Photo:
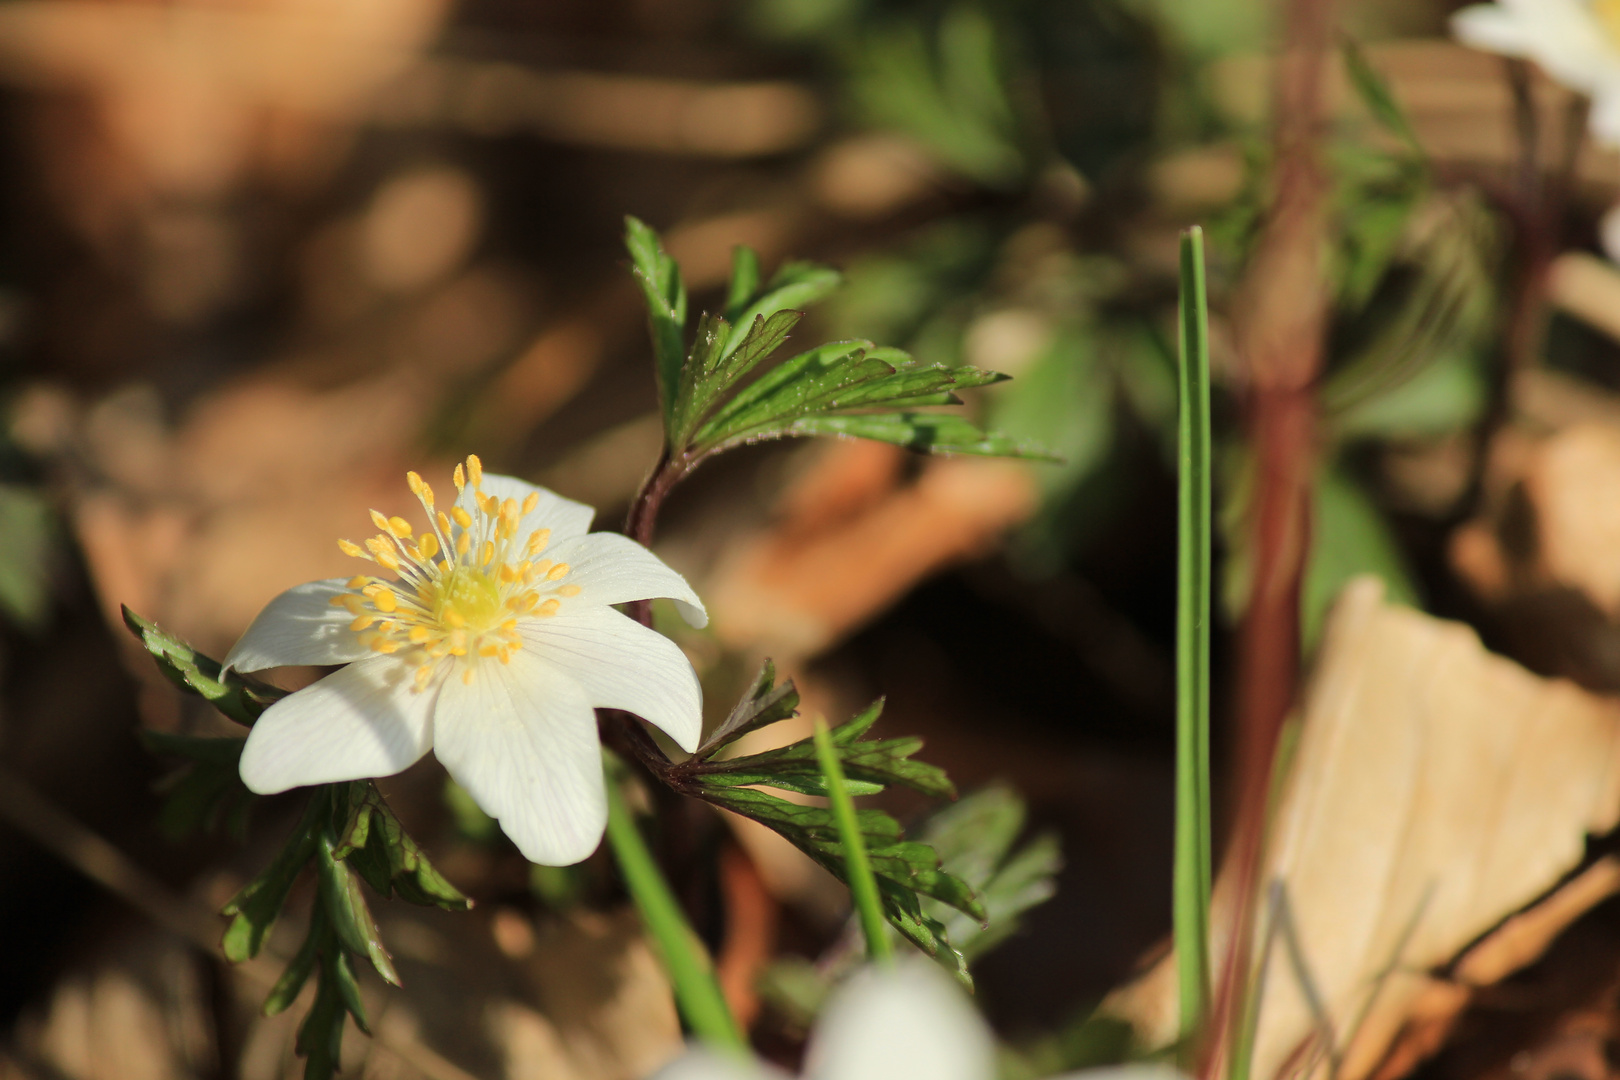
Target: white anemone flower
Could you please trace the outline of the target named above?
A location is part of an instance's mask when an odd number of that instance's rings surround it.
[[[288,665],[347,665],[270,706],[254,724],[241,756],[241,776],[249,789],[265,795],[300,786],[386,776],[402,771],[433,749],[441,763],[533,862],[566,866],[592,854],[604,830],[608,810],[594,708],[624,709],[654,724],[690,752],[700,739],[701,695],[695,671],[677,645],[610,606],[655,597],[673,598],[686,621],[701,627],[707,614],[687,582],[642,546],[619,534],[588,532],[594,509],[509,476],[486,475],[474,455],[455,470],[456,500],[447,510],[436,506],[432,488],[413,472],[406,478],[428,517],[428,529],[417,533],[406,519],[370,512],[379,534],[360,545],[343,539],[339,548],[389,573],[307,582],[273,599],[227,655],[224,667],[247,672]]]
[[[1452,33],[1465,45],[1506,56],[1534,61],[1554,80],[1593,99],[1589,125],[1595,138],[1602,144],[1620,146],[1620,0],[1499,0],[1462,9],[1451,18]]]
[[[817,1020],[806,1051],[804,1080],[896,1080],[915,1077],[930,1080],[993,1080],[997,1076],[994,1039],[985,1021],[949,977],[932,962],[917,960],[889,968],[865,967],[838,988]],[[770,1066],[726,1057],[704,1049],[691,1050],[655,1074],[654,1080],[786,1080],[785,1074]],[[1131,1065],[1069,1073],[1052,1080],[1186,1080],[1172,1068],[1160,1065]]]

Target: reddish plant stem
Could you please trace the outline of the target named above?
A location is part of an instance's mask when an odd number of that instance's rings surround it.
[[[1235,797],[1234,833],[1227,854],[1235,872],[1235,896],[1227,911],[1230,945],[1219,969],[1210,1026],[1198,1057],[1200,1077],[1219,1076],[1242,1019],[1251,970],[1252,934],[1273,764],[1279,735],[1299,689],[1299,596],[1309,548],[1310,495],[1317,448],[1315,387],[1322,365],[1329,304],[1325,273],[1331,181],[1318,149],[1325,123],[1323,79],[1332,39],[1333,0],[1284,0],[1284,38],[1273,89],[1274,196],[1238,301],[1239,343],[1250,381],[1247,415],[1255,472],[1249,527],[1252,575],[1248,607],[1240,630],[1234,767]]]

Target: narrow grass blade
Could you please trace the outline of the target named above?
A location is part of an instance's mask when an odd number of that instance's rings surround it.
[[[849,886],[867,944],[868,956],[873,962],[886,964],[892,961],[892,946],[875,875],[871,867],[852,798],[848,789],[839,757],[825,720],[817,719],[814,740],[818,759],[825,779],[829,800],[842,842]]]
[[[678,1007],[693,1031],[713,1048],[747,1057],[749,1048],[724,998],[707,955],[691,929],[636,826],[619,787],[610,775],[607,787],[609,806],[607,839],[649,935],[653,938],[671,982]]]
[[[1173,926],[1178,972],[1181,1041],[1184,1067],[1190,1065],[1210,1004],[1209,918],[1211,878],[1209,747],[1209,674],[1211,539],[1211,463],[1207,305],[1202,230],[1195,226],[1182,233],[1180,255],[1178,569],[1176,684],[1177,732]]]

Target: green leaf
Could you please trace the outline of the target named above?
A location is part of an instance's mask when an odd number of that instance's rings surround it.
[[[353,1016],[358,1027],[368,1036],[372,1034],[366,1014],[351,956],[345,948],[333,948],[323,952],[323,978],[334,986],[345,1009]]]
[[[1017,441],[995,432],[985,432],[961,417],[929,413],[899,413],[887,415],[816,415],[797,420],[782,429],[781,435],[786,437],[825,436],[863,438],[900,445],[915,451],[938,454],[960,454],[1011,457],[1038,460],[1054,460],[1051,454],[1043,448]]]
[[[1342,40],[1342,55],[1351,83],[1361,100],[1375,120],[1404,144],[1421,161],[1426,155],[1407,117],[1382,75],[1371,65],[1357,42],[1346,35]]]
[[[690,444],[694,432],[724,395],[743,377],[784,342],[788,334],[803,316],[795,310],[782,310],[754,316],[751,323],[737,329],[744,332],[734,349],[727,351],[727,345],[735,336],[725,319],[706,314],[699,325],[696,342],[682,374],[681,399],[677,407],[674,433],[677,444],[683,446]]]
[[[298,952],[290,961],[267,996],[262,1008],[263,1015],[272,1016],[284,1011],[294,1002],[313,970],[320,951],[324,948],[331,948],[335,943],[321,907],[317,905],[312,911],[305,939]]]
[[[126,625],[154,658],[164,674],[183,690],[202,696],[227,717],[249,727],[262,712],[288,692],[234,672],[222,672],[219,662],[196,651],[186,642],[161,630],[156,624],[123,607],[122,611]]]
[[[799,697],[791,678],[776,686],[774,662],[767,659],[749,689],[728,716],[698,748],[693,757],[703,759],[711,757],[715,752],[751,731],[796,715]]]
[[[1024,801],[1008,786],[994,786],[967,796],[930,818],[919,838],[933,846],[949,870],[969,884],[982,901],[987,917],[983,925],[932,900],[924,904],[924,909],[944,924],[950,939],[970,961],[982,956],[1018,929],[1021,914],[1055,894],[1055,877],[1062,864],[1058,838],[1050,833],[1037,836],[1015,852],[1012,848],[1027,819]]]
[[[846,879],[866,942],[868,958],[879,965],[892,961],[892,946],[885,925],[885,917],[876,880],[869,861],[852,796],[842,772],[838,750],[823,719],[818,717],[815,722],[813,739],[818,763],[822,771],[830,809],[841,841]]]
[[[858,382],[895,373],[896,367],[881,356],[871,355],[879,350],[868,341],[828,343],[788,359],[760,377],[725,404],[695,436],[696,445],[706,446],[749,437],[748,433],[765,429],[773,424],[802,415],[829,395]]]
[[[214,830],[222,818],[228,819],[232,834],[240,837],[244,831],[247,813],[256,797],[242,782],[239,773],[239,759],[245,740],[231,737],[217,738],[169,734],[142,729],[137,735],[151,753],[185,758],[189,762],[162,780],[158,786],[165,796],[159,816],[159,828],[169,839],[178,839],[200,830]]]
[[[818,302],[838,288],[843,276],[830,268],[806,262],[794,262],[782,266],[761,295],[734,314],[729,303],[726,317],[733,327],[722,353],[723,360],[742,347],[751,326],[759,319],[768,319],[786,310],[806,308]]]
[[[678,265],[663,251],[658,234],[638,219],[627,216],[625,242],[631,256],[636,276],[641,285],[648,310],[649,328],[655,355],[657,379],[667,430],[673,430],[673,421],[685,352],[683,337],[687,314],[687,296]]]
[[[296,1053],[306,1057],[305,1080],[329,1080],[336,1074],[340,1062],[345,1013],[339,990],[328,978],[318,980],[315,1001],[298,1030],[295,1046]]]
[[[757,252],[744,245],[738,245],[733,250],[733,264],[724,314],[725,318],[734,325],[739,323],[747,306],[758,292],[762,272]]]
[[[371,819],[366,847],[350,859],[364,857],[386,863],[390,882],[400,898],[420,906],[434,906],[451,911],[466,911],[473,904],[440,874],[404,828],[373,784],[368,784],[364,797],[371,805]]]
[[[333,856],[338,843],[328,829],[323,829],[318,837],[315,850],[321,902],[338,938],[347,949],[359,955],[368,957],[380,975],[388,982],[398,985],[399,980],[365,900],[358,876],[342,861]]]
[[[238,963],[258,955],[299,873],[315,852],[318,836],[331,807],[326,789],[319,789],[312,795],[302,817],[289,840],[266,870],[242,889],[222,908],[222,914],[232,918],[221,944],[227,959]]]
[[[7,554],[0,562],[0,609],[24,629],[40,629],[47,615],[51,577],[49,571],[56,525],[49,503],[42,492],[34,488],[16,484],[0,484],[0,546]]]
[[[950,943],[944,925],[921,909],[918,894],[932,897],[979,920],[986,916],[982,905],[965,882],[942,869],[937,854],[925,844],[905,840],[898,822],[880,810],[859,810],[856,817],[873,872],[878,876],[886,918],[905,938],[953,969],[959,978],[971,985],[964,958]],[[697,797],[761,823],[777,832],[847,884],[841,838],[831,810],[822,807],[802,806],[753,788],[721,786],[711,787],[699,782],[688,789]]]
[[[862,739],[881,714],[884,700],[880,699],[863,712],[830,732],[851,794],[873,794],[894,782],[935,798],[955,798],[955,789],[943,770],[910,757],[923,747],[923,739],[915,736],[876,741]],[[812,737],[788,746],[756,754],[711,761],[696,755],[671,770],[675,783],[696,782],[711,788],[762,785],[814,795],[828,794]]]

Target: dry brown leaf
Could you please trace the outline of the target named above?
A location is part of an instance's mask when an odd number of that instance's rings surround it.
[[[1277,811],[1263,878],[1279,886],[1287,911],[1269,955],[1252,1075],[1263,1080],[1298,1073],[1325,1076],[1331,1054],[1340,1080],[1359,1080],[1375,1069],[1432,980],[1430,971],[1452,960],[1466,946],[1558,883],[1581,859],[1585,835],[1609,830],[1620,815],[1620,704],[1561,681],[1543,679],[1484,649],[1471,628],[1384,602],[1381,582],[1365,577],[1348,586],[1331,616],[1306,700],[1299,741]],[[1159,1044],[1173,1037],[1176,1017],[1172,961],[1166,960],[1140,983],[1115,996],[1112,1007]],[[1482,971],[1498,977],[1533,950],[1503,948]],[[1234,883],[1225,874],[1217,886],[1218,906],[1224,906]],[[1324,1027],[1334,1033],[1331,1047],[1313,1045]],[[1573,917],[1566,902],[1559,917]]]
[[[1010,527],[1025,519],[1035,506],[1035,491],[1026,468],[1011,462],[958,459],[929,460],[916,483],[893,488],[895,452],[852,445],[833,446],[785,498],[788,513],[765,531],[739,537],[723,554],[705,592],[718,634],[727,644],[766,651],[780,660],[816,654],[878,613],[922,579],[948,565],[982,552]]]

